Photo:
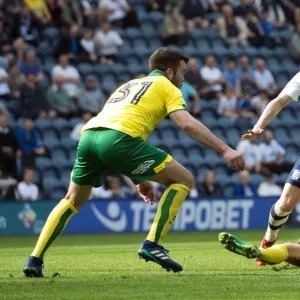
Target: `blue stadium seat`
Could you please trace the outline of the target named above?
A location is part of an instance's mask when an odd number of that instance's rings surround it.
[[[223,172],[220,173],[215,170],[214,171],[215,181],[217,182],[221,185],[227,185],[232,183],[230,176],[227,176],[229,175]]]
[[[78,142],[70,138],[66,138],[64,141],[64,145],[68,150],[75,149],[77,148]]]
[[[51,120],[41,118],[41,119],[36,120],[35,123],[35,127],[42,132],[47,129],[52,128],[54,128],[53,123]]]
[[[156,135],[151,134],[147,139],[147,142],[152,145],[156,146],[162,143],[162,142],[158,136]]]
[[[77,149],[71,149],[68,153],[70,163],[71,162],[75,162],[76,157],[77,153]]]
[[[66,138],[69,138],[72,131],[72,129],[70,128],[62,128],[60,131],[60,138],[62,141]]]
[[[54,27],[49,27],[43,30],[43,34],[44,38],[49,45],[54,46],[59,40],[60,36],[60,32],[58,28]]]
[[[83,122],[81,118],[75,117],[73,119],[72,117],[69,121],[69,122],[71,126],[71,128],[73,128],[78,124]]]
[[[133,40],[134,40],[140,37],[143,37],[143,32],[140,30],[136,28],[129,28],[124,32],[124,36],[126,36],[132,39]]]
[[[234,191],[235,189],[235,185],[233,184],[230,184],[226,185],[223,189],[223,193],[224,197],[229,197],[227,198],[233,197]]]
[[[44,147],[45,147],[51,151],[53,149],[59,146],[60,146],[60,140],[59,142],[58,137],[52,136],[44,136],[44,140],[43,141]]]
[[[250,174],[249,178],[251,183],[253,184],[257,187],[258,187],[260,183],[264,182],[264,177],[262,175],[256,174]]]
[[[8,70],[9,64],[7,59],[4,57],[0,56],[0,68],[4,68],[7,72]]]
[[[94,71],[94,68],[92,64],[86,63],[78,63],[76,67],[81,75],[84,77],[88,75],[90,73]]]
[[[57,187],[59,188],[54,188],[53,191],[50,191],[49,196],[51,199],[52,200],[59,200],[64,198],[66,194],[66,189],[61,187]]]
[[[148,48],[149,46],[147,39],[143,37],[142,37],[135,39],[133,42],[133,47],[136,49],[144,48]]]
[[[165,15],[161,12],[156,11],[152,11],[151,13],[150,11],[150,19],[154,21],[157,24],[162,24],[163,20],[164,22]]]
[[[56,160],[53,158],[57,157],[62,158],[60,159],[67,160],[68,158],[68,156],[65,150],[62,146],[57,146],[59,147],[52,148],[51,153],[51,155],[53,159],[54,162]]]

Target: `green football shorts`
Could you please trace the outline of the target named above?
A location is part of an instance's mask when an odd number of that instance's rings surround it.
[[[171,161],[172,157],[166,153],[149,144],[141,138],[134,138],[122,132],[114,130],[102,128],[88,130],[84,132],[78,144],[76,161],[72,173],[72,181],[77,184],[82,185],[90,185],[94,187],[98,187],[102,185],[102,179],[103,173],[113,170],[118,171],[132,179],[136,185],[148,179],[165,168],[165,164]]]

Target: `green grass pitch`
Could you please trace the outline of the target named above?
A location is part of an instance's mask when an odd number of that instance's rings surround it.
[[[255,266],[255,262],[235,255],[223,249],[217,240],[218,232],[170,233],[165,244],[166,248],[171,250],[170,255],[183,265],[184,271],[179,274],[167,272],[157,265],[151,262],[147,263],[137,258],[137,250],[145,235],[141,234],[106,235],[62,236],[48,252],[45,264],[45,273],[49,278],[24,278],[22,268],[36,241],[36,237],[0,237],[0,299],[42,299],[86,299],[128,299],[132,300],[179,299],[239,299],[299,299],[300,272],[298,268],[282,264],[275,268],[270,266],[260,268]],[[257,244],[263,235],[263,231],[244,231],[234,233],[242,238]],[[299,230],[286,230],[281,233],[281,241],[297,241],[299,237]],[[56,272],[60,273],[60,277],[50,277]]]

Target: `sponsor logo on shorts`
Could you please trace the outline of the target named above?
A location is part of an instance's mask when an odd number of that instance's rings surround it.
[[[290,176],[292,180],[299,181],[300,177],[300,170],[296,169],[295,168]]]
[[[150,160],[146,161],[140,165],[133,171],[132,170],[132,174],[142,174],[149,169],[151,165],[153,165],[155,161],[153,160]]]

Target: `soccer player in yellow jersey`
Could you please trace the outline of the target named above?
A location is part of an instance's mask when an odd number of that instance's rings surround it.
[[[147,77],[133,80],[121,86],[112,94],[101,112],[84,126],[78,147],[77,156],[71,176],[70,186],[66,195],[50,214],[37,242],[36,246],[24,267],[25,276],[43,276],[42,270],[43,258],[48,248],[63,230],[72,216],[76,214],[89,198],[92,187],[99,187],[102,183],[102,174],[109,170],[116,170],[129,177],[137,185],[140,196],[148,203],[152,204],[155,200],[155,192],[151,180],[167,186],[159,202],[156,215],[149,233],[138,252],[139,257],[157,263],[167,270],[171,269],[175,272],[181,271],[182,267],[170,258],[167,251],[162,245],[163,239],[169,230],[181,206],[194,184],[194,179],[191,173],[169,155],[144,141],[159,122],[168,115],[186,133],[200,143],[220,153],[233,169],[238,171],[244,168],[244,159],[242,154],[232,149],[219,139],[206,127],[189,114],[179,89],[184,81],[184,73],[189,59],[186,55],[168,48],[159,48],[151,56],[149,62],[150,73]]]
[[[223,244],[224,248],[236,254],[241,255],[250,259],[254,258],[258,259],[266,264],[279,264],[285,261],[293,265],[300,267],[300,244],[292,243],[288,243],[273,245],[269,247],[265,248],[261,246],[259,248],[245,241],[230,233],[223,232],[219,234],[219,241]]]

